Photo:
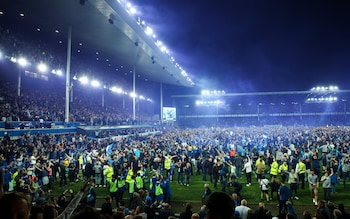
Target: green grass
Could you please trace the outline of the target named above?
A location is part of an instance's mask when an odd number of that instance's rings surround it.
[[[212,184],[208,181],[202,181],[202,176],[191,176],[190,181],[190,185],[189,187],[177,184],[176,176],[175,174],[174,182],[171,183],[171,187],[173,195],[172,201],[183,202],[201,202],[201,198],[203,191],[203,187],[205,183],[209,183],[210,187],[213,191],[221,191],[221,184],[218,184],[218,189],[216,190],[214,189]],[[248,200],[249,203],[256,203],[260,202],[260,187],[259,187],[255,177],[253,175],[253,183],[250,187],[246,187],[245,175],[243,175],[242,179],[237,180],[242,183],[243,187],[241,193],[244,198]],[[349,191],[350,185],[349,181],[348,181],[345,189],[342,184],[336,186],[337,194],[331,194],[331,199],[335,204],[343,203],[348,207],[350,204],[350,189]],[[312,201],[308,187],[306,182],[304,190],[299,188],[298,191],[299,200],[294,200],[294,205],[311,205]],[[62,193],[65,189],[71,188],[75,191],[79,190],[84,183],[81,181],[70,185],[63,188],[59,188],[58,182],[54,182],[53,195],[58,195]],[[97,188],[95,189],[97,196],[102,198],[108,195],[108,192],[106,188]],[[320,182],[319,195],[319,199],[323,199],[323,191],[321,184]],[[273,203],[277,203],[275,195]],[[125,198],[129,197],[128,196],[127,192],[125,192]],[[232,188],[231,193],[227,193],[231,195],[233,190]],[[148,184],[144,187],[148,188]]]

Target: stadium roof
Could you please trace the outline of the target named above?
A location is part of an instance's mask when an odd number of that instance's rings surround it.
[[[122,66],[129,69],[135,69],[138,78],[148,81],[163,82],[161,83],[190,87],[194,84],[189,78],[168,54],[164,53],[156,44],[153,38],[146,34],[145,29],[128,12],[117,0],[28,0],[3,0],[0,4],[1,17],[6,17],[10,12],[13,19],[14,25],[18,25],[15,20],[20,19],[20,23],[35,30],[58,32],[67,39],[69,26],[72,26],[72,46],[79,45],[85,48],[93,58],[99,54],[101,60],[108,61],[108,65],[114,70],[115,74],[121,74],[115,71]],[[13,28],[19,28],[21,27],[15,26]]]

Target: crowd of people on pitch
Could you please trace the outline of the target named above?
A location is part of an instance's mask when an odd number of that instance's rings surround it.
[[[242,204],[240,192],[243,187],[238,179],[246,175],[246,187],[260,185],[262,203],[278,200],[280,213],[291,212],[291,201],[298,199],[298,190],[308,187],[310,191],[310,201],[319,207],[335,200],[331,198],[340,182],[345,186],[350,174],[348,153],[349,136],[347,127],[276,127],[268,129],[263,127],[235,128],[213,128],[186,130],[179,130],[174,127],[162,128],[162,133],[154,133],[147,135],[131,135],[116,142],[109,140],[98,141],[79,135],[26,135],[17,140],[4,139],[1,144],[0,151],[1,165],[4,169],[4,189],[6,193],[20,192],[28,195],[36,206],[49,203],[53,204],[57,214],[62,213],[71,200],[75,200],[74,192],[69,189],[69,184],[73,184],[78,180],[83,180],[88,183],[80,205],[96,207],[96,187],[106,187],[111,195],[105,204],[112,207],[112,199],[116,208],[127,209],[123,212],[131,214],[158,211],[170,207],[172,194],[171,181],[177,182],[185,186],[192,186],[191,177],[195,174],[201,174],[204,181],[210,181],[215,189],[220,189],[224,192],[231,192],[231,187],[240,201],[234,201],[235,205]],[[57,200],[52,201],[50,192],[55,189],[53,185],[68,188]],[[335,210],[330,212],[323,218],[333,218]],[[324,194],[322,198],[317,193],[321,186]],[[125,198],[126,193],[130,200],[125,207]],[[254,173],[258,182],[252,182]],[[245,219],[240,212],[240,218]],[[210,196],[207,191],[205,196]]]

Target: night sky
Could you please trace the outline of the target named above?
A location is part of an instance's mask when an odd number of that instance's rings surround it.
[[[222,0],[218,1],[208,0],[134,0],[133,3],[141,13],[140,17],[147,21],[157,34],[158,38],[164,42],[176,60],[189,74],[198,87],[212,89],[222,89],[228,92],[275,91],[291,91],[308,90],[315,86],[338,85],[340,89],[350,89],[348,82],[350,78],[350,3],[346,1],[280,1]]]

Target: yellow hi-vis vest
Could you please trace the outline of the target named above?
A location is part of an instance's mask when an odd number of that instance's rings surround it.
[[[156,186],[155,195],[158,196],[163,194],[163,190],[160,185],[161,184],[157,184]]]

